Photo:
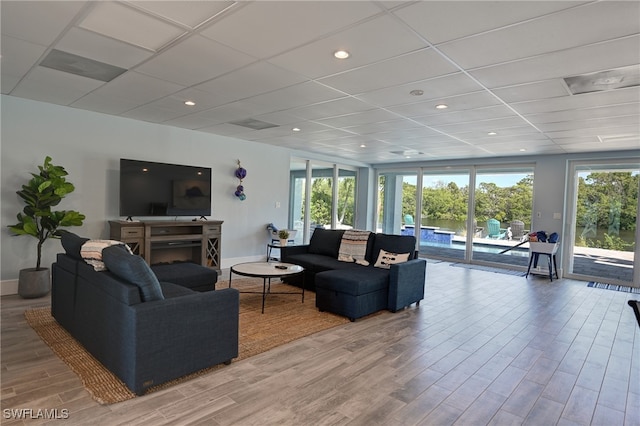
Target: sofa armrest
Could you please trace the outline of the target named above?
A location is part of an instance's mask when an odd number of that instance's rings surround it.
[[[280,247],[281,258],[282,262],[287,262],[289,256],[308,253],[309,245],[293,245],[291,246],[284,246]]]
[[[388,309],[393,312],[403,308],[413,303],[419,303],[424,297],[426,266],[426,260],[422,259],[414,259],[403,263],[391,265],[390,269],[388,301]]]

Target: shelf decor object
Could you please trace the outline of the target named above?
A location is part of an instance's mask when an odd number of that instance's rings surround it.
[[[235,177],[239,179],[239,184],[236,188],[235,195],[237,197],[242,201],[246,200],[246,195],[244,192],[243,180],[247,174],[247,170],[241,166],[240,159],[237,162],[237,168],[235,172]]]

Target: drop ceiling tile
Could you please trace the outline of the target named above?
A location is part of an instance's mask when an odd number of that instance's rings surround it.
[[[437,126],[451,124],[474,122],[484,120],[490,120],[502,118],[514,119],[517,117],[515,113],[505,105],[500,104],[487,107],[470,109],[461,111],[445,112],[442,114],[429,115],[420,117],[415,117],[414,119],[419,122],[431,126]]]
[[[185,111],[178,111],[175,109],[170,109],[149,105],[145,105],[130,110],[120,114],[121,116],[147,122],[160,123],[186,115]]]
[[[588,108],[576,110],[562,111],[556,111],[548,113],[530,114],[524,116],[533,124],[575,120],[611,117],[633,115],[638,116],[640,113],[640,102],[634,103],[593,108]]]
[[[220,124],[231,121],[246,119],[270,112],[270,108],[266,107],[246,101],[238,101],[210,109],[173,120],[169,120],[166,124],[175,124],[182,127],[181,123],[186,123],[187,127],[195,125],[199,127],[189,127],[193,128],[209,127],[213,125]],[[206,124],[198,126],[201,122]]]
[[[578,75],[633,65],[640,63],[640,35],[636,35],[625,38],[533,57],[494,66],[471,70],[470,73],[488,88],[495,88],[563,77]]]
[[[500,132],[500,129],[526,126],[527,123],[522,118],[515,116],[507,117],[489,120],[462,123],[434,125],[429,127],[449,135],[463,134],[469,132],[481,132],[485,134],[491,131]]]
[[[404,116],[411,117],[434,115],[443,115],[458,111],[462,111],[501,104],[497,98],[487,91],[479,91],[455,96],[439,98],[437,102],[431,101],[420,102],[390,107],[387,108],[388,110]],[[436,104],[445,104],[449,107],[443,111],[435,108]]]
[[[375,89],[365,93],[361,93],[357,95],[358,98],[373,105],[384,107],[389,107],[436,100],[457,95],[483,90],[483,88],[462,72],[452,74],[427,80],[413,81],[401,85],[379,89]],[[424,92],[423,96],[417,97],[409,94],[413,89],[418,89]],[[433,107],[440,102],[433,102]]]
[[[614,136],[624,135],[625,137],[631,135],[640,135],[640,127],[636,124],[631,126],[626,126],[592,127],[581,129],[571,128],[567,130],[554,131],[545,133],[550,137],[554,139],[577,137],[588,137],[586,136],[608,138]]]
[[[153,52],[89,31],[75,27],[69,30],[64,36],[55,46],[56,49],[101,62],[123,68],[129,69],[139,64],[152,56]]]
[[[463,68],[475,68],[573,48],[605,40],[611,40],[640,32],[640,2],[600,2],[574,8],[475,36],[439,45],[438,48],[446,55]]]
[[[200,36],[196,35],[185,40],[181,43],[168,49],[135,69],[142,73],[186,86],[198,84],[239,68],[253,62],[254,58],[236,51]]]
[[[279,111],[325,101],[341,98],[344,94],[324,85],[313,82],[306,82],[252,97],[248,99],[251,102],[268,107],[272,111]]]
[[[409,120],[401,119],[403,120],[395,120],[374,122],[353,126],[344,127],[345,129],[361,135],[373,135],[393,131],[402,131],[415,129],[425,127],[420,124]]]
[[[403,25],[388,15],[384,15],[349,28],[346,30],[295,49],[270,59],[269,62],[315,79],[394,57],[403,54],[426,47],[425,43],[418,38]],[[333,57],[333,53],[338,50],[345,50],[350,52],[350,58],[342,60]]]
[[[240,134],[245,133],[246,129],[238,126],[227,123],[219,124],[198,129],[198,131],[203,132],[209,133],[217,135],[239,137]],[[244,139],[243,137],[239,139]]]
[[[393,120],[398,118],[397,115],[391,113],[380,109],[375,109],[362,112],[340,116],[318,120],[321,123],[338,128],[345,128],[363,124],[374,123]]]
[[[197,1],[189,2],[187,7],[184,1],[153,1],[146,0],[142,1],[129,1],[126,2],[140,9],[145,10],[181,25],[194,29],[234,4],[234,1]]]
[[[375,108],[373,106],[353,97],[342,97],[342,98],[314,104],[306,106],[295,108],[288,111],[291,114],[301,118],[312,120],[349,114],[370,110]]]
[[[459,70],[445,60],[433,49],[427,48],[415,52],[339,74],[318,80],[321,82],[350,94],[357,94],[379,89],[383,87],[391,87],[453,73]]]
[[[12,95],[29,99],[63,105],[69,105],[81,97],[104,84],[103,82],[55,70],[43,67],[37,67],[25,78],[21,81],[13,91]]]
[[[51,44],[73,20],[76,15],[90,2],[84,1],[3,1],[0,3],[1,9],[1,31],[3,36],[7,35],[44,46]]]
[[[203,111],[219,106],[231,100],[231,98],[223,102],[217,97],[209,93],[191,88],[188,88],[174,93],[150,103],[148,105],[159,108],[172,109],[183,111],[181,115]],[[183,103],[186,101],[193,101],[196,105],[192,106],[188,106]]]
[[[138,106],[139,102],[108,95],[109,94],[98,94],[91,92],[71,104],[70,106],[77,108],[108,114],[118,115],[122,113]]]
[[[93,9],[82,21],[79,25],[82,28],[153,51],[157,51],[172,41],[183,35],[186,31],[175,25],[149,15],[120,3],[112,2],[93,2]]]
[[[557,1],[553,2],[529,1],[508,2],[502,1],[424,1],[415,3],[393,12],[407,23],[430,42],[436,44],[466,36],[483,32],[498,28],[547,14],[579,4],[584,2]]]
[[[562,78],[553,79],[498,88],[491,91],[505,102],[511,103],[514,102],[520,102],[530,100],[546,99],[550,98],[566,96],[570,94]]]
[[[263,61],[253,63],[242,68],[195,86],[197,89],[205,91],[227,100],[238,100],[280,89],[296,84],[308,81],[305,77],[273,65]]]
[[[605,91],[587,93],[578,95],[558,97],[549,99],[517,103],[512,104],[513,108],[521,114],[530,114],[559,111],[574,109],[581,109],[593,107],[640,102],[640,86]]]
[[[1,55],[0,59],[3,90],[5,94],[5,83],[7,89],[12,88],[38,61],[45,51],[45,48],[39,45],[4,35],[1,39]],[[7,84],[12,76],[14,84]],[[3,81],[7,78],[7,82]]]
[[[161,80],[139,73],[129,71],[120,76],[96,90],[96,94],[121,98],[135,101],[140,105],[153,101],[184,89],[184,87],[176,84]]]
[[[599,118],[580,120],[565,121],[548,123],[540,123],[536,126],[543,131],[548,132],[553,132],[571,130],[580,131],[584,129],[616,127],[626,127],[630,126],[640,130],[640,121],[637,116],[633,115],[628,116]]]
[[[295,47],[300,46],[339,29],[381,12],[380,8],[369,2],[334,2],[330,3],[317,1],[294,2],[284,1],[239,3],[239,7],[223,19],[204,29],[201,33],[204,36],[256,57],[264,59],[286,51]]]

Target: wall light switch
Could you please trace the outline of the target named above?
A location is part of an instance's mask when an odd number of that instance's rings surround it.
[[[278,201],[276,201],[275,204],[275,208],[279,208],[281,207],[281,203]]]
[[[561,219],[561,213],[555,212],[553,215],[553,219]]]
[[[538,211],[536,214],[537,219],[538,218],[541,218],[541,212]]]

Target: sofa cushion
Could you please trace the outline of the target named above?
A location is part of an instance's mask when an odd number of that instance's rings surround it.
[[[160,282],[160,286],[162,291],[162,293],[165,299],[169,299],[183,296],[192,294],[196,293],[194,291],[186,287],[168,282]]]
[[[218,277],[217,271],[204,266],[189,262],[176,262],[168,264],[159,264],[151,266],[153,272],[159,281],[163,282],[168,282],[192,289],[199,289],[214,290]]]
[[[315,278],[315,282],[316,288],[320,288],[331,291],[357,296],[382,290],[388,289],[389,270],[377,268],[355,265],[359,267],[340,270],[334,270],[318,273]]]
[[[380,250],[378,258],[374,266],[380,268],[389,269],[392,264],[404,263],[409,260],[410,253],[394,253],[388,252],[384,250]]]
[[[130,254],[123,245],[113,245],[102,250],[102,258],[105,265],[110,272],[122,279],[136,285],[140,290],[142,299],[144,302],[164,299],[160,284],[154,273],[141,256]]]
[[[308,253],[328,256],[337,259],[340,245],[344,230],[328,230],[320,228],[316,228],[312,236],[309,244]]]
[[[67,231],[61,231],[61,243],[67,255],[77,260],[82,260],[81,251],[82,245],[90,239],[88,238],[81,237],[74,233]]]
[[[299,254],[290,256],[287,260],[287,262],[296,264],[301,266],[307,270],[313,272],[318,272],[330,270],[340,270],[352,268],[359,265],[352,262],[349,263],[340,261],[338,259],[329,257],[324,255],[312,254]]]
[[[408,236],[385,234],[376,234],[371,255],[371,257],[367,260],[371,263],[375,263],[379,256],[380,250],[384,250],[393,253],[409,253],[409,260],[413,259],[416,248],[416,240],[414,236]]]

